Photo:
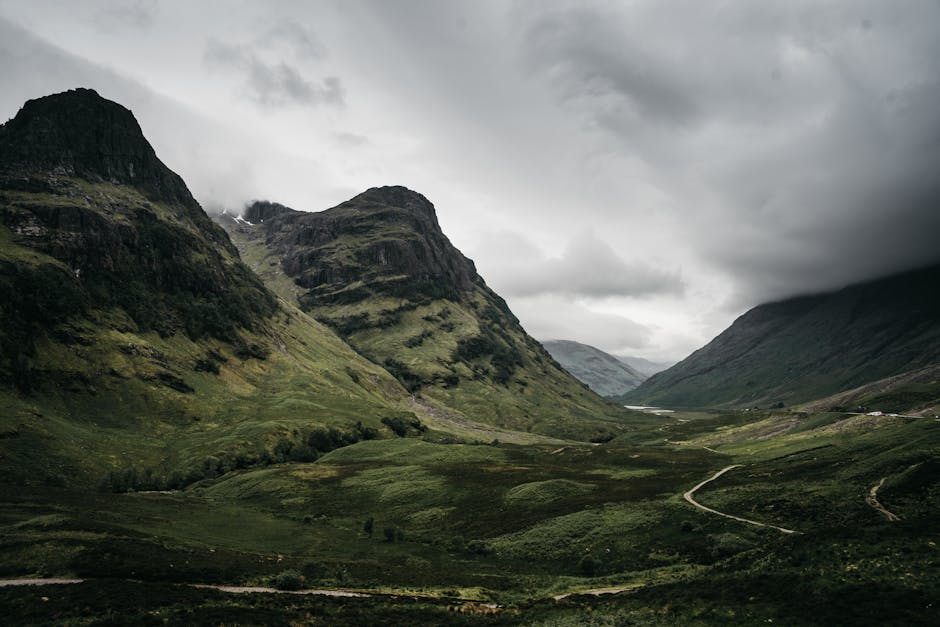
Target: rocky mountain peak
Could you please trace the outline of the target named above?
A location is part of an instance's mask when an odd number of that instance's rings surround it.
[[[432,203],[421,194],[400,186],[371,188],[331,209],[318,212],[297,211],[276,203],[258,201],[246,208],[243,218],[261,230],[268,246],[280,257],[282,269],[299,286],[310,291],[304,296],[311,302],[332,302],[335,298],[352,299],[346,288],[354,282],[363,286],[356,293],[356,299],[375,293],[401,295],[418,293],[459,299],[461,293],[469,291],[478,279],[474,265],[456,249],[442,232]]]
[[[254,201],[246,207],[241,218],[253,224],[258,224],[274,217],[289,213],[296,213],[296,210],[290,208],[278,203],[267,201]]]
[[[24,183],[52,174],[135,186],[154,200],[180,203],[190,207],[198,206],[183,181],[159,160],[130,110],[101,96],[92,89],[81,88],[27,101],[14,118],[0,127],[0,176],[12,185],[18,180]]]
[[[434,205],[423,195],[402,186],[384,186],[371,188],[343,204],[357,204],[361,206],[372,204],[385,207],[395,207],[409,210],[416,213],[436,218]]]

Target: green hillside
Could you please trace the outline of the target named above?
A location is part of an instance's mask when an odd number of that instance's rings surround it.
[[[28,102],[15,118],[0,128],[0,387],[3,482],[20,485],[107,484],[120,489],[177,487],[237,467],[265,464],[292,454],[312,456],[304,440],[318,428],[335,427],[351,437],[390,437],[392,433],[381,421],[406,403],[406,393],[384,370],[363,359],[328,330],[271,294],[242,262],[224,231],[211,222],[179,179],[157,159],[130,112],[86,89]]]
[[[621,395],[637,387],[647,377],[624,362],[594,347],[569,340],[542,341],[543,346],[562,367],[599,394],[606,397],[613,397]]]
[[[819,295],[807,296],[759,306],[744,314],[714,340],[668,370],[655,375],[624,397],[628,402],[675,407],[746,406],[802,402],[826,396],[907,371],[940,362],[940,294],[935,287],[940,283],[940,266],[933,266]]]
[[[411,438],[366,441],[340,448],[312,462],[289,462],[231,471],[173,493],[116,495],[37,485],[26,491],[6,493],[0,527],[0,572],[9,578],[41,575],[82,577],[82,585],[0,589],[0,603],[15,622],[80,620],[107,614],[113,622],[137,624],[140,609],[175,623],[323,621],[343,625],[379,620],[427,624],[582,624],[586,615],[599,624],[795,624],[930,624],[940,591],[932,574],[940,565],[935,545],[935,510],[940,505],[936,463],[940,434],[933,419],[854,416],[839,413],[733,412],[722,414],[676,413],[604,445],[533,446],[456,444]],[[294,579],[301,587],[355,592],[360,598],[223,593],[189,584],[279,586]],[[736,467],[696,492],[696,502],[746,522],[699,510],[681,495],[730,465]],[[879,505],[899,519],[892,520],[865,499],[876,485]],[[791,535],[754,522],[797,531]]]
[[[243,219],[219,215],[239,247],[207,218],[179,178],[158,161],[129,111],[86,89],[32,101],[0,131],[0,603],[5,623],[53,625],[386,624],[427,625],[933,625],[940,596],[936,511],[940,504],[937,369],[927,366],[791,410],[685,411],[662,415],[620,411],[572,379],[535,343],[440,232],[429,202],[403,188],[377,188],[322,214],[305,214],[262,202]]]
[[[447,406],[456,421],[468,421],[514,430],[580,439],[607,440],[629,427],[630,413],[601,399],[561,368],[539,343],[527,335],[504,301],[487,286],[471,262],[453,246],[439,228],[434,206],[423,196],[400,186],[371,189],[329,210],[313,213],[296,211],[274,203],[258,202],[248,207],[240,220],[224,215],[219,218],[248,261],[270,287],[334,330],[361,354],[389,371],[412,393],[418,406],[429,399]]]

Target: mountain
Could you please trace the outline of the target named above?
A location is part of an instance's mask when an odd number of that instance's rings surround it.
[[[624,362],[592,346],[568,340],[542,341],[543,346],[562,367],[599,394],[608,397],[621,395],[635,388],[648,378]]]
[[[452,245],[440,228],[434,205],[420,194],[403,187],[374,187],[335,207],[321,212],[301,212],[270,202],[253,202],[238,219],[227,214],[219,217],[246,258],[268,285],[276,292],[333,329],[364,356],[389,370],[415,397],[418,404],[430,399],[445,405],[459,420],[564,437],[605,439],[624,429],[624,410],[602,400],[561,368],[537,341],[528,336],[502,298],[492,291],[478,274],[473,263]]]
[[[673,367],[650,378],[626,397],[631,402],[671,407],[712,406],[744,406],[802,402],[828,396],[878,380],[940,362],[940,266],[932,266],[848,287],[835,292],[799,297],[755,307],[736,320],[726,331]]]
[[[674,362],[655,362],[642,358],[632,356],[618,355],[614,355],[617,359],[626,364],[644,376],[644,380],[659,372],[663,371],[672,366]]]
[[[165,623],[170,624],[582,624],[586,615],[596,624],[934,624],[940,552],[913,548],[934,546],[940,491],[936,417],[940,388],[936,363],[820,401],[820,409],[635,414],[607,403],[566,374],[521,328],[504,305],[440,231],[431,203],[404,188],[377,188],[322,214],[303,214],[272,203],[259,203],[244,216],[217,215],[237,241],[209,222],[185,185],[158,159],[129,111],[85,89],[29,102],[0,132],[0,582],[0,605],[9,624]],[[898,290],[892,298],[919,312],[894,339],[913,354],[933,341],[914,325],[935,315]],[[912,415],[844,414],[861,406]],[[606,440],[595,443],[546,437],[538,431]],[[930,275],[910,282],[923,288],[936,284]],[[331,329],[300,310],[295,303],[330,323]],[[307,594],[274,594],[263,586]]]
[[[380,421],[403,407],[408,395],[383,369],[363,359],[326,328],[276,298],[244,264],[225,232],[207,217],[181,179],[158,159],[130,111],[85,88],[28,101],[12,120],[0,127],[0,407],[4,449],[0,462],[4,481],[22,485],[42,482],[92,484],[116,478],[125,487],[180,485],[231,468],[264,463],[283,456],[317,427],[335,427],[349,433],[392,434]]]

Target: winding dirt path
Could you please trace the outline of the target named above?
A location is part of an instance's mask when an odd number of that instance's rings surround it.
[[[0,587],[31,586],[58,585],[62,585],[82,583],[84,579],[50,578],[34,578],[32,579],[25,578],[21,579],[16,579],[0,580]]]
[[[869,493],[865,499],[868,505],[885,515],[890,522],[899,521],[900,517],[886,509],[877,499],[877,492],[883,485],[887,477],[883,477],[880,481],[871,488]]]
[[[282,590],[270,587],[254,586],[238,586],[207,584],[189,584],[191,587],[205,589],[212,589],[224,592],[233,593],[270,593],[325,596],[336,597],[369,597],[373,595],[366,593],[347,590],[314,589]]]
[[[553,600],[558,601],[574,596],[585,595],[599,596],[611,594],[617,594],[628,591],[633,591],[643,587],[643,584],[633,584],[616,587],[598,588],[583,590],[578,590],[566,593],[557,594],[551,597]]]
[[[736,468],[742,467],[742,465],[738,464],[729,466],[717,472],[711,477],[701,482],[683,494],[683,498],[698,509],[720,516],[756,526],[772,528],[787,534],[793,534],[800,533],[794,530],[752,520],[721,512],[703,505],[694,500],[693,496],[695,492],[704,486],[720,477],[729,471]]]
[[[209,589],[232,593],[272,593],[306,595],[314,595],[336,597],[368,597],[374,595],[364,592],[358,592],[350,590],[306,589],[291,591],[267,587],[253,586],[235,586],[208,584],[181,584],[196,588]],[[18,579],[0,580],[0,587],[39,586],[77,584],[87,581],[82,579],[50,578],[39,578],[27,579]]]

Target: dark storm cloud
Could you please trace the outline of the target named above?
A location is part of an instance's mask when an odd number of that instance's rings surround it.
[[[626,262],[607,244],[589,232],[573,237],[559,257],[551,258],[545,256],[521,235],[505,232],[487,234],[485,244],[476,248],[490,259],[488,265],[499,259],[498,274],[493,273],[493,285],[508,296],[529,297],[552,294],[570,297],[598,298],[619,297],[642,297],[665,294],[681,294],[685,286],[678,274],[640,262]]]
[[[696,100],[674,68],[653,57],[654,51],[644,51],[642,44],[622,37],[616,24],[601,12],[585,7],[577,7],[571,10],[548,13],[533,23],[526,34],[526,41],[534,67],[546,66],[558,80],[559,94],[566,103],[586,99],[591,100],[608,112],[616,108],[620,115],[628,115],[636,119],[673,124],[687,123],[698,116]],[[606,114],[603,110],[597,110],[599,120]]]
[[[940,259],[936,238],[940,231],[940,69],[939,2],[767,2],[707,3],[674,1],[631,4],[525,3],[523,51],[526,64],[549,84],[561,106],[621,143],[622,150],[643,160],[681,207],[686,240],[704,259],[736,278],[738,304],[833,287]]]
[[[345,89],[338,77],[328,76],[317,82],[307,79],[297,67],[283,60],[269,61],[258,54],[253,46],[228,44],[215,39],[209,39],[205,52],[205,60],[209,68],[228,68],[242,73],[244,77],[244,87],[248,96],[257,103],[264,106],[281,106],[289,104],[312,106],[322,105],[345,106]]]

